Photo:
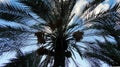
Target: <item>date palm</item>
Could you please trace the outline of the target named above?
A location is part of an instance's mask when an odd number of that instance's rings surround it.
[[[87,34],[83,32],[87,30],[85,26],[89,24],[89,22],[93,22],[100,18],[104,18],[103,16],[111,15],[109,18],[109,20],[113,20],[112,16],[119,18],[119,15],[116,16],[117,13],[116,10],[107,11],[96,15],[93,10],[94,10],[96,6],[103,2],[104,0],[99,1],[95,0],[91,1],[90,2],[81,12],[81,14],[77,15],[78,14],[74,13],[74,5],[79,1],[73,0],[15,0],[15,2],[12,2],[12,0],[6,1],[2,0],[0,4],[0,17],[5,20],[2,20],[1,23],[3,24],[0,24],[0,32],[3,32],[0,34],[1,40],[3,45],[8,45],[14,49],[19,50],[10,45],[13,45],[18,47],[17,45],[19,45],[19,47],[27,46],[29,44],[31,45],[30,41],[31,42],[30,38],[35,38],[36,35],[36,39],[33,40],[38,42],[35,43],[37,44],[31,44],[33,45],[37,45],[40,47],[34,52],[36,53],[34,57],[38,56],[45,56],[45,58],[37,65],[41,67],[48,65],[46,66],[50,65],[49,64],[55,67],[56,67],[60,66],[65,67],[65,60],[68,60],[69,58],[73,59],[73,62],[77,65],[73,58],[75,54],[74,52],[78,52],[79,55],[82,56],[82,54],[86,48],[87,47],[82,46],[76,42],[80,42],[83,43],[88,46],[88,44],[91,44],[91,42],[83,41],[85,40],[81,41],[81,40],[90,33]],[[100,35],[103,33],[97,34],[97,32],[94,32],[95,34]],[[111,13],[115,13],[116,14],[111,14]],[[82,49],[80,48],[84,48],[84,50]],[[4,36],[2,35],[7,34]],[[27,54],[25,57],[28,56]],[[74,18],[78,17],[77,18],[77,19]],[[41,59],[36,59],[39,60]]]

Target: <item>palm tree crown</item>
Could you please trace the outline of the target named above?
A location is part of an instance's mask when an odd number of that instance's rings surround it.
[[[96,42],[89,42],[81,39],[85,38],[83,37],[88,37],[88,35],[92,36],[99,35],[103,35],[108,36],[109,34],[112,35],[110,31],[111,31],[111,29],[107,29],[108,34],[102,32],[102,31],[91,33],[86,33],[86,31],[90,29],[90,28],[94,30],[100,30],[101,28],[105,30],[109,27],[103,26],[105,27],[100,26],[96,26],[102,23],[106,24],[105,25],[110,22],[110,26],[113,25],[111,22],[119,21],[118,18],[120,18],[118,13],[119,5],[115,6],[114,8],[110,9],[107,11],[100,12],[99,14],[95,14],[94,11],[95,7],[104,1],[104,0],[97,1],[97,0],[90,1],[81,12],[81,14],[79,15],[75,13],[74,12],[74,7],[77,3],[79,1],[75,0],[16,0],[13,2],[10,0],[8,2],[6,1],[1,2],[0,5],[4,6],[0,8],[0,16],[2,20],[3,18],[5,22],[0,22],[1,23],[0,26],[0,33],[1,31],[0,38],[2,38],[2,40],[1,41],[4,39],[6,39],[0,43],[7,44],[11,41],[11,44],[13,44],[16,46],[14,47],[9,44],[9,46],[17,50],[19,50],[19,48],[16,48],[17,45],[24,46],[27,44],[31,44],[28,42],[33,41],[28,38],[35,38],[34,40],[38,42],[34,45],[38,45],[39,48],[34,52],[36,53],[34,57],[40,56],[38,60],[42,59],[41,56],[44,57],[46,57],[37,65],[40,67],[46,66],[47,67],[50,63],[50,66],[54,66],[55,67],[60,66],[65,67],[65,60],[67,60],[72,59],[76,66],[77,66],[76,62],[74,62],[75,52],[76,52],[82,57],[83,54],[86,49],[90,47],[91,45],[88,44],[92,44]],[[79,43],[79,42],[83,43],[87,46],[81,46]],[[89,25],[91,24],[93,25],[88,28],[89,27],[85,27]],[[7,35],[3,36],[3,34],[7,34],[10,33],[7,37]],[[107,18],[107,19],[104,18],[108,17]],[[7,40],[8,38],[8,41],[5,41]],[[117,42],[117,37],[116,40]],[[12,19],[11,17],[12,15]],[[114,16],[114,20],[113,18]]]

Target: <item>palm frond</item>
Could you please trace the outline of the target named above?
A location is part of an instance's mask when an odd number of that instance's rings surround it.
[[[33,53],[29,53],[22,56],[17,55],[16,57],[18,58],[15,58],[11,59],[10,63],[6,63],[4,67],[25,67],[23,66],[28,67],[37,67],[40,62],[39,60],[43,57],[40,56],[38,57],[35,52],[31,52]]]
[[[105,37],[105,42],[103,42],[103,43],[97,40],[96,40],[98,44],[98,45],[100,48],[101,49],[97,49],[90,52],[86,52],[86,56],[88,56],[88,58],[94,57],[95,58],[97,59],[95,60],[99,59],[105,62],[106,63],[110,64],[111,65],[119,65],[120,63],[119,64],[120,61],[119,60],[120,56],[119,55],[120,51],[116,48],[119,48],[115,45],[114,44],[114,43],[109,42]]]
[[[30,9],[26,6],[21,3],[18,3],[17,0],[15,1],[9,0],[5,1],[6,0],[2,1],[1,0],[0,7],[1,5],[0,9],[0,13],[6,13],[16,15],[20,16],[19,15],[21,16],[22,15],[25,16],[23,15],[28,15],[30,11],[29,12]],[[21,5],[23,6],[20,6]]]
[[[94,10],[96,7],[97,6],[106,0],[98,0],[100,1],[93,0],[93,1],[87,4],[84,9],[82,13],[83,13],[81,17],[82,18],[85,20],[87,20],[94,16],[95,16],[95,14]],[[92,5],[92,6],[91,7],[91,5]]]
[[[9,30],[13,30],[14,29],[15,30],[24,31],[28,32],[26,31],[30,32],[31,30],[31,33],[34,29],[32,31],[32,27],[31,29],[30,27],[19,23],[11,22],[3,20],[1,20],[0,25],[0,30],[1,32],[7,30],[5,31]]]

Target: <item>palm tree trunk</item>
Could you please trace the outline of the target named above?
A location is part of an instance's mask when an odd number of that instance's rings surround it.
[[[65,51],[64,46],[65,48],[64,41],[63,43],[64,39],[62,33],[63,32],[61,32],[56,41],[55,50],[54,59],[55,57],[54,66],[55,67],[65,67]]]
[[[65,59],[64,50],[60,47],[59,47],[55,49],[55,54],[54,58],[55,56],[54,67],[65,67]]]

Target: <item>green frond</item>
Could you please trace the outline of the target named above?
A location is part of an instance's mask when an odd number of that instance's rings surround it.
[[[26,55],[20,56],[18,54],[17,58],[11,59],[10,63],[6,63],[4,67],[37,67],[39,64],[42,57],[41,56],[37,56],[35,52],[31,52],[33,53],[24,54]]]
[[[3,19],[10,21],[14,21],[16,19],[14,18],[19,18],[17,16],[5,13],[0,13],[0,18]]]
[[[30,7],[31,7],[31,10],[37,14],[39,16],[45,20],[48,21],[49,15],[51,12],[51,9],[50,8],[44,1],[40,0],[20,0],[20,2],[25,4]],[[43,9],[43,7],[44,7],[44,8]],[[50,15],[50,16],[51,16],[52,15]]]
[[[34,29],[33,29],[28,26],[18,23],[12,22],[1,20],[0,25],[0,30],[1,32],[4,31],[16,30],[17,31],[18,30],[24,32],[33,32]]]
[[[99,59],[105,62],[106,63],[107,63],[114,66],[115,65],[119,65],[120,63],[119,58],[120,60],[120,54],[119,56],[120,51],[118,50],[116,49],[118,49],[117,45],[114,45],[116,44],[109,42],[105,37],[105,42],[101,42],[97,40],[96,39],[97,43],[97,45],[101,48],[99,49],[96,48],[96,50],[85,52],[86,57],[88,57],[88,59],[93,57],[97,59]]]
[[[23,3],[18,3],[17,1],[8,0],[10,1],[1,1],[0,6],[0,13],[6,13],[16,15],[20,16],[18,15],[22,16],[20,15],[26,16],[24,15],[29,15],[29,11],[30,12],[28,7],[22,4]],[[23,6],[20,6],[21,5]]]
[[[97,6],[106,0],[100,0],[98,1],[94,0],[90,2],[86,5],[85,6],[85,7],[82,13],[83,13],[81,16],[81,18],[85,20],[86,21],[87,21],[96,16],[96,14],[94,10],[95,10],[96,6]],[[92,5],[92,6],[91,7],[91,5]]]
[[[82,53],[79,47],[75,44],[71,45],[72,48],[73,46],[73,48],[80,56],[82,59]]]
[[[89,11],[87,12],[88,15],[87,16],[84,15],[85,17],[88,17],[88,19],[86,19],[85,23],[89,23],[89,22],[95,22],[96,20],[99,20],[99,19],[104,18],[105,19],[105,18],[109,18],[110,20],[112,20],[112,21],[119,21],[119,19],[118,19],[120,17],[119,15],[120,15],[119,12],[117,10],[119,10],[119,3],[114,6],[113,8],[109,8],[107,11],[100,12],[99,14],[95,14],[94,11],[91,12]],[[88,13],[88,12],[90,12],[90,13]],[[90,13],[91,13],[91,14]],[[90,15],[89,14],[90,14]],[[113,18],[114,17],[114,18]]]

